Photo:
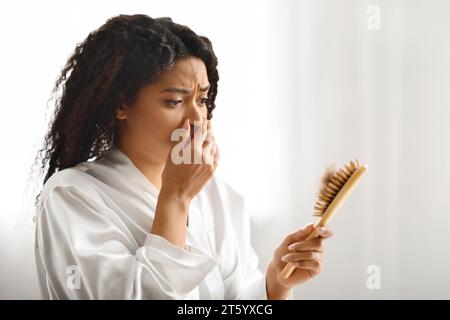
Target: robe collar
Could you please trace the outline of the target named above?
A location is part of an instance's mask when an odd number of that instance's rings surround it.
[[[114,145],[104,153],[103,157],[111,162],[116,170],[120,171],[127,179],[130,182],[141,189],[145,192],[151,194],[158,199],[159,191],[154,185],[135,165],[128,157],[124,152],[120,150],[117,146]]]

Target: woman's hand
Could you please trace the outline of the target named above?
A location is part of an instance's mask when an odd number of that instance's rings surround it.
[[[186,236],[186,226],[188,218],[188,212],[189,204],[193,198],[202,190],[205,185],[212,177],[218,164],[220,154],[212,133],[211,125],[209,121],[204,121],[201,127],[200,137],[194,137],[193,144],[190,138],[191,137],[189,120],[186,120],[183,127],[184,131],[182,136],[181,145],[175,146],[180,148],[191,150],[191,160],[200,159],[199,164],[189,160],[188,163],[174,163],[173,159],[174,153],[172,149],[167,159],[165,167],[162,174],[162,184],[155,212],[155,216],[152,227],[151,233],[164,237],[168,241],[184,249]]]
[[[323,265],[323,240],[332,236],[332,232],[326,229],[321,227],[314,229],[313,224],[310,224],[305,227],[287,236],[282,243],[276,250],[273,259],[268,268],[266,276],[267,284],[267,293],[269,299],[286,299],[293,286],[300,284],[316,276],[322,271]],[[286,280],[280,275],[287,263],[292,263],[295,267],[294,271]],[[311,241],[305,239],[313,232]]]
[[[178,142],[178,150],[182,147],[184,152],[190,153],[187,163],[179,163],[179,158],[176,162],[173,157],[181,157],[179,153],[172,151],[167,158],[165,168],[162,174],[162,182],[161,193],[165,196],[174,197],[188,203],[198,194],[212,177],[217,167],[220,156],[219,150],[213,135],[211,123],[209,120],[204,120],[200,127],[198,127],[193,140],[191,138],[192,134],[189,120],[186,120],[183,126],[184,132],[181,142]]]

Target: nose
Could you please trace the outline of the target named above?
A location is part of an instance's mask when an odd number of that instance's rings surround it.
[[[204,121],[206,121],[206,115],[203,115],[201,108],[198,107],[193,104],[186,108],[185,118],[189,119],[189,122],[191,126],[192,130],[195,123],[195,125],[199,125]]]

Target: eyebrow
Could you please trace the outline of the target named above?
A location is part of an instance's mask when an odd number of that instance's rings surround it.
[[[171,87],[161,90],[161,93],[165,92],[174,93],[188,94],[192,93],[192,90],[186,88],[174,87]],[[207,87],[201,88],[200,87],[200,92],[207,92],[210,87],[210,85],[205,86]]]

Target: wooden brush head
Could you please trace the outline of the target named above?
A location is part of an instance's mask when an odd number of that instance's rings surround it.
[[[320,217],[320,221],[317,222],[314,227],[325,226],[329,220],[338,209],[340,205],[344,202],[367,169],[368,165],[360,165],[356,159],[337,171],[331,167],[326,170],[322,178],[322,184],[314,208],[314,215]],[[287,264],[281,272],[281,276],[286,279],[294,272],[295,266],[291,264]],[[305,240],[309,240],[316,236],[314,232],[311,232],[309,236]]]
[[[355,161],[351,161],[342,168],[336,171],[333,167],[329,167],[325,172],[322,178],[322,181],[318,196],[314,206],[314,216],[322,217],[333,201],[344,186],[350,179],[352,176],[361,166],[356,158]]]

